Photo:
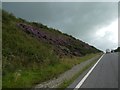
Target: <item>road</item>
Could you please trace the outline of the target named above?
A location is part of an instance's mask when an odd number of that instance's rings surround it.
[[[88,72],[84,73],[84,76],[77,77],[79,78],[73,82],[68,88],[78,88],[76,87],[83,88],[118,88],[118,53],[108,53],[110,54],[105,54],[100,60],[92,71],[84,81],[80,87],[79,84],[80,84],[82,80]]]

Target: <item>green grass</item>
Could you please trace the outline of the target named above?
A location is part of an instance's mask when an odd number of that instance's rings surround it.
[[[36,78],[35,81],[34,81],[35,75],[40,75],[38,76],[42,78],[40,78],[39,81],[43,81],[47,79],[45,77],[48,77],[49,73],[48,75],[47,72],[52,72],[48,70],[49,69],[51,68],[53,73],[54,71],[54,69],[52,69],[52,65],[53,66],[58,63],[59,63],[59,59],[58,57],[53,50],[53,48],[52,46],[48,44],[43,42],[43,41],[38,40],[34,37],[31,36],[24,32],[20,29],[17,26],[16,28],[16,23],[19,22],[19,21],[15,19],[15,17],[11,15],[11,16],[9,15],[5,12],[3,12],[3,16],[2,29],[3,29],[2,34],[2,41],[3,39],[2,46],[2,60],[3,66],[2,64],[3,72],[3,87],[31,87],[37,80]],[[14,82],[14,77],[16,78],[14,75],[14,73],[19,72],[17,71],[21,70],[21,75],[18,81]],[[38,72],[40,72],[39,73],[35,73]],[[41,71],[42,74],[40,74]],[[53,77],[53,75],[50,76]],[[49,68],[47,69],[44,68]],[[9,83],[12,82],[14,83]],[[43,77],[44,76],[44,79]],[[27,79],[29,80],[26,80]]]
[[[16,87],[18,88],[23,87],[31,87],[43,81],[49,80],[50,79],[56,76],[65,70],[65,67],[64,66],[59,64],[60,65],[53,66],[55,67],[51,66],[46,67],[36,70],[23,70],[20,72],[17,73],[20,73],[20,77],[19,75],[18,79],[16,75],[17,71],[13,73],[12,73],[6,74],[8,75],[4,78],[3,79],[3,87],[7,87],[11,88]],[[15,79],[17,78],[17,80]]]
[[[64,89],[68,87],[71,83],[73,83],[74,80],[78,78],[81,74],[91,66],[95,64],[96,62],[96,60],[93,61],[89,64],[86,66],[82,68],[84,69],[81,70],[76,74],[69,80],[64,80],[64,82],[57,87],[60,88]],[[101,56],[101,55],[100,54],[100,56]]]
[[[69,57],[69,62],[68,59],[65,59],[63,63],[62,59],[61,62],[57,64],[53,65],[47,65],[46,67],[42,65],[43,66],[39,66],[39,69],[31,69],[33,68],[29,69],[31,68],[28,69],[24,68],[26,69],[21,69],[21,71],[17,70],[16,71],[12,73],[8,73],[7,75],[3,77],[3,87],[11,88],[15,87],[19,88],[17,87],[21,88],[19,87],[31,87],[36,85],[37,84],[41,83],[41,82],[49,80],[55,77],[59,76],[59,74],[60,74],[71,68],[75,65],[91,58],[97,55],[98,54],[90,54],[92,55],[87,55],[81,58],[81,59],[77,57],[75,57],[71,59]],[[20,74],[21,75],[17,77],[16,73]],[[72,61],[74,60],[75,62]]]
[[[62,58],[61,63],[62,61],[62,63],[67,65],[68,64],[72,66],[77,65],[75,64],[80,64],[82,62],[94,57],[100,53],[95,54],[91,53],[93,54],[89,54],[82,57],[72,57],[74,58],[66,57]]]

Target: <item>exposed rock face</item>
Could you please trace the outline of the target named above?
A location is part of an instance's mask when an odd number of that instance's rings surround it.
[[[90,52],[95,53],[99,51],[95,48],[93,47],[92,47],[89,45],[83,42],[72,37],[71,36],[62,34],[62,33],[56,36],[55,34],[49,33],[42,29],[43,28],[38,28],[31,25],[29,25],[22,23],[18,23],[17,26],[19,27],[24,31],[29,34],[31,34],[39,39],[49,43],[50,44],[54,45],[54,50],[57,54],[61,56],[66,55],[71,55],[69,56],[73,55],[76,56],[80,56],[84,55],[88,53],[92,53]]]

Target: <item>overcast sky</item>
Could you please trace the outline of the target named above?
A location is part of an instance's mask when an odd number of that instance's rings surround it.
[[[43,2],[26,2],[20,3],[22,2],[10,3],[5,2],[1,5],[3,5],[3,9],[8,10],[6,11],[12,12],[15,16],[23,18],[27,20],[32,21],[40,22],[50,27],[52,27],[58,29],[63,32],[71,35],[79,39],[104,51],[108,48],[110,49],[114,49],[117,48],[118,44],[118,3],[113,2],[109,3],[111,2],[104,3],[106,2],[76,2],[72,3],[68,2],[67,3],[63,2]]]

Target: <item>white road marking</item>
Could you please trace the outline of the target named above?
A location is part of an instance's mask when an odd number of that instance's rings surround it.
[[[83,78],[77,85],[74,90],[76,90],[81,87],[84,82],[93,70],[101,59],[104,55],[104,53],[99,59],[89,71]]]

